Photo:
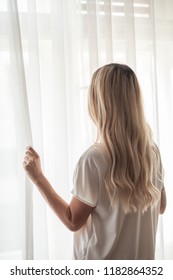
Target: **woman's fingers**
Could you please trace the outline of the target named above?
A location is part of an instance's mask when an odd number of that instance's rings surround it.
[[[35,150],[31,147],[30,146],[26,148],[24,160],[26,163],[32,162],[36,162],[34,163],[38,162],[39,164],[39,156]]]
[[[33,160],[34,159],[34,155],[29,151],[26,151],[25,153],[25,157],[26,155],[29,159]]]
[[[26,149],[26,152],[28,152],[32,155],[38,158],[39,156],[37,152],[30,146],[29,145]]]
[[[25,156],[24,159],[25,162],[28,163],[32,160],[33,159],[31,159],[27,156]]]
[[[33,182],[37,182],[41,175],[42,175],[42,171],[41,167],[40,158],[36,151],[31,147],[29,147],[31,146],[27,147],[25,153],[23,162],[23,166],[27,174]]]

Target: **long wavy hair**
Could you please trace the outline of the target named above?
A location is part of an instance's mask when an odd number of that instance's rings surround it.
[[[119,200],[125,213],[134,212],[140,208],[142,212],[145,212],[149,206],[156,205],[160,196],[160,191],[154,186],[152,181],[153,165],[153,152],[157,153],[151,134],[150,128],[146,122],[143,109],[141,92],[138,81],[135,74],[131,68],[126,65],[111,63],[100,68],[93,74],[89,90],[89,95],[88,105],[90,115],[97,126],[98,138],[106,152],[109,164],[109,169],[105,181],[106,186],[110,200],[110,204],[113,208]]]

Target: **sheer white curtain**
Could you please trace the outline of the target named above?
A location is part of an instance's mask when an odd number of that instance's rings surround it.
[[[173,195],[171,180],[171,166],[173,166],[173,150],[171,146],[173,139],[173,53],[173,2],[169,0],[87,0],[0,0],[0,109],[0,155],[0,186],[1,190],[0,203],[0,259],[71,259],[72,236],[47,206],[35,187],[25,178],[22,166],[23,155],[26,145],[33,145],[41,156],[44,172],[58,193],[66,199],[70,201],[70,190],[72,186],[73,169],[79,156],[91,143],[94,138],[95,131],[89,119],[87,112],[87,88],[93,71],[104,64],[111,62],[120,62],[129,64],[137,73],[142,89],[146,114],[148,120],[153,130],[156,141],[160,147],[165,173],[165,182],[168,198],[168,206],[164,217],[160,220],[157,241],[157,258],[173,259],[173,228],[171,199]]]

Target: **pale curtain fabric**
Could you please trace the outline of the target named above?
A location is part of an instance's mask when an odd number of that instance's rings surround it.
[[[22,166],[23,154],[27,145],[33,145],[40,154],[44,171],[49,180],[60,195],[69,202],[75,164],[80,155],[93,141],[95,134],[95,130],[88,116],[87,109],[87,91],[90,79],[94,70],[106,63],[113,62],[127,63],[136,71],[141,85],[147,119],[153,130],[156,141],[160,147],[165,173],[165,186],[167,191],[168,203],[166,212],[160,220],[157,238],[157,259],[173,259],[173,212],[172,199],[173,195],[172,180],[173,152],[172,146],[173,138],[173,0],[167,0],[87,0],[0,0],[0,192],[0,259],[71,259],[72,235],[59,221],[46,204],[34,186],[25,177]]]

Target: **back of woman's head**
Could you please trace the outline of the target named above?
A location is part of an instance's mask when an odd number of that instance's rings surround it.
[[[152,182],[152,171],[153,165],[152,161],[153,149],[153,144],[149,127],[145,120],[142,103],[141,91],[135,74],[131,68],[125,65],[112,63],[99,68],[93,75],[89,91],[89,112],[97,127],[99,139],[102,144],[107,154],[109,163],[109,169],[105,181],[112,207],[116,205],[117,200],[121,201],[125,213],[132,212],[139,208],[144,211],[151,205],[157,203],[159,196],[159,192]]]

